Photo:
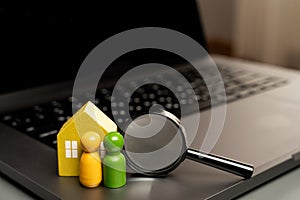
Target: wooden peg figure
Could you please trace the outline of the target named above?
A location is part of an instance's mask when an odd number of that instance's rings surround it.
[[[81,156],[79,170],[79,179],[81,184],[86,187],[91,188],[97,187],[100,183],[102,179],[101,162],[100,155],[99,157],[98,149],[100,145],[101,139],[99,135],[95,132],[86,132],[81,138],[81,144],[83,151],[82,155]]]
[[[108,187],[109,188],[118,188],[124,186],[126,183],[126,161],[124,156],[121,152],[122,149],[124,144],[124,140],[121,134],[117,132],[110,132],[105,136],[104,141],[104,146],[106,150],[106,155],[104,156],[103,163],[103,176],[104,186]]]

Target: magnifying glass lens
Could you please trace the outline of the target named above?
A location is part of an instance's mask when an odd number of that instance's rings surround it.
[[[184,135],[178,126],[171,120],[161,115],[149,113],[135,118],[127,127],[124,135],[125,153],[129,162],[138,172],[146,174],[159,175],[163,175],[178,165],[184,155],[183,155],[186,150],[186,145]]]

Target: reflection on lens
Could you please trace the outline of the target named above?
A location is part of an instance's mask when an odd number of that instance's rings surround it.
[[[185,143],[183,134],[177,125],[172,121],[166,117],[156,114],[147,114],[139,117],[129,124],[127,128],[124,136],[125,144],[125,150],[128,157],[134,164],[146,171],[153,171],[162,169],[171,165],[179,158],[182,156],[183,149],[185,148]]]

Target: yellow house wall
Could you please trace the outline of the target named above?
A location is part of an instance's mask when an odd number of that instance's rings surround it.
[[[59,176],[79,176],[79,163],[80,157],[82,153],[82,150],[80,146],[80,138],[77,133],[75,124],[73,119],[71,118],[67,126],[64,127],[59,133],[57,137],[57,143],[58,163],[58,172]],[[77,141],[77,144],[78,158],[66,158],[65,155],[65,142],[66,140],[75,141]]]

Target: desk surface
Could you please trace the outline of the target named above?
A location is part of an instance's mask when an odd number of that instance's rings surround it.
[[[299,182],[300,178],[300,168],[298,168],[294,170],[268,183],[247,194],[240,198],[238,199],[241,200],[257,200],[264,199],[283,200],[281,199],[290,200],[299,199],[300,193],[300,186]]]
[[[300,168],[298,168],[270,182],[243,196],[238,199],[241,200],[248,200],[271,199],[275,200],[288,199],[299,199],[300,193],[300,186],[299,182],[300,178]],[[17,187],[12,183],[0,176],[0,199],[30,200],[35,198],[32,197],[24,191]]]

